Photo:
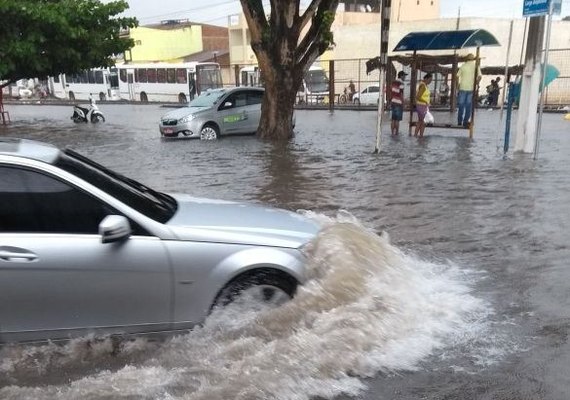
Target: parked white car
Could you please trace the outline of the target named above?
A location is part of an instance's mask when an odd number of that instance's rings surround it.
[[[377,105],[379,100],[379,85],[370,85],[361,91],[354,94],[353,97],[353,103],[357,105]]]

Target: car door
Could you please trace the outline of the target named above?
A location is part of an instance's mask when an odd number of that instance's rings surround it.
[[[245,133],[249,131],[251,124],[247,102],[247,90],[240,90],[232,93],[224,99],[218,109],[219,118],[218,119],[222,134]]]
[[[371,102],[372,93],[371,92],[373,88],[374,87],[367,87],[363,92],[363,94],[361,100],[361,104],[370,104]]]
[[[259,126],[260,119],[261,115],[261,106],[263,98],[264,92],[259,90],[252,90],[248,92],[247,96],[248,112],[250,124],[248,125],[249,132],[256,132]]]
[[[149,236],[136,224],[132,225],[134,232],[126,241],[103,244],[97,232],[99,223],[106,215],[118,213],[95,197],[60,179],[38,170],[14,166],[0,165],[0,341],[38,340],[82,335],[91,331],[110,333],[119,332],[140,332],[162,330],[169,327],[171,322],[171,273],[164,246],[158,238]]]
[[[377,86],[372,86],[369,88],[368,103],[368,104],[372,104],[376,105],[378,103],[379,97],[379,87]]]

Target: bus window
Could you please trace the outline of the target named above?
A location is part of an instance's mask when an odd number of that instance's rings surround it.
[[[166,70],[167,72],[167,83],[176,83],[176,70],[172,68],[170,68]]]
[[[141,83],[146,83],[148,82],[147,71],[145,68],[140,68],[135,70],[135,81]]]
[[[90,70],[88,71],[87,72],[87,82],[85,83],[89,83],[92,84],[96,82],[95,77],[95,71]]]
[[[148,69],[147,72],[148,83],[156,83],[157,79],[157,74],[156,69]]]
[[[124,69],[120,69],[119,71],[120,81],[126,83],[127,81],[127,71]]]
[[[54,76],[53,79],[54,83],[60,83],[60,76],[58,75]]]
[[[95,83],[99,84],[103,84],[104,83],[103,72],[104,71],[98,70],[96,71],[95,72]]]
[[[176,70],[176,82],[180,84],[186,84],[187,82],[187,74],[186,69],[183,69],[179,68],[177,69]]]
[[[166,70],[162,68],[158,68],[157,71],[157,83],[166,83]]]

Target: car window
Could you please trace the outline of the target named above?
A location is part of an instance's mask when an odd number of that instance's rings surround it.
[[[242,91],[231,94],[224,102],[224,103],[228,102],[232,102],[232,106],[227,108],[233,108],[246,106],[247,104],[247,92]]]
[[[378,93],[379,91],[379,87],[370,87],[369,89],[370,93]]]
[[[367,88],[362,91],[363,94],[368,93],[368,88]]]
[[[118,213],[111,208],[92,196],[70,185],[55,178],[36,171],[20,168],[0,166],[0,232],[97,234],[99,224],[105,216]]]
[[[261,91],[250,91],[247,96],[247,104],[250,105],[262,104],[263,94],[265,94]]]

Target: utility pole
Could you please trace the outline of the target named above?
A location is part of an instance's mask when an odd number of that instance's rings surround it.
[[[380,152],[381,146],[381,133],[382,119],[384,112],[385,103],[384,98],[384,89],[386,85],[386,74],[388,59],[388,50],[389,36],[391,12],[391,0],[381,0],[381,25],[380,48],[380,58],[379,81],[379,91],[378,112],[377,121],[376,144],[374,152],[376,154]]]
[[[521,88],[521,92],[517,122],[517,133],[514,152],[534,153],[536,141],[537,113],[537,109],[539,101],[539,90],[541,78],[541,55],[544,36],[545,24],[545,16],[530,17],[527,41],[524,69],[522,75]]]

